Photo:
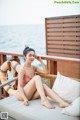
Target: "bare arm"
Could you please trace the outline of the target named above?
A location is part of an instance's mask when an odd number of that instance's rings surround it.
[[[41,63],[42,67],[42,69],[38,68],[36,68],[36,70],[39,74],[40,73],[48,74],[48,70],[46,66],[42,60],[41,57],[37,56],[36,55],[36,59]]]

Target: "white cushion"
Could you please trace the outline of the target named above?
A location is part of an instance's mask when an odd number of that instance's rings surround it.
[[[80,91],[80,82],[74,80],[68,77],[61,75],[58,71],[57,77],[52,88],[52,90],[53,90],[64,100],[70,103],[74,101],[80,94],[79,89]]]
[[[72,116],[80,116],[80,97],[78,97],[78,98],[74,100],[70,106],[63,109],[62,112],[64,114],[66,114]]]

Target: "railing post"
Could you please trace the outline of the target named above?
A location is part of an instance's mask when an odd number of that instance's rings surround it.
[[[12,60],[13,59],[18,62],[20,63],[20,61],[18,57],[16,56],[12,56]]]
[[[0,58],[0,65],[4,63],[6,60],[6,55],[2,55],[1,53]],[[7,92],[3,89],[0,89],[1,95],[1,99],[4,95],[4,97],[8,96]]]
[[[56,75],[57,73],[57,61],[53,61],[49,60],[48,63],[48,69],[50,74],[52,74]]]
[[[0,58],[0,65],[6,61],[6,55],[2,55],[1,53]]]
[[[0,99],[2,99],[3,98],[2,93],[2,88],[0,88]],[[1,85],[1,80],[0,83]]]

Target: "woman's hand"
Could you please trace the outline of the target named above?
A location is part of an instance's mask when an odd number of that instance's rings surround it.
[[[29,101],[27,100],[28,99],[24,100],[24,105],[28,106],[29,105]]]
[[[42,61],[41,57],[36,55],[35,57],[40,63]]]

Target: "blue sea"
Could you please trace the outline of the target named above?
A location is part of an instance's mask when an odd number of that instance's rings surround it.
[[[35,49],[37,54],[41,54],[44,55],[46,51],[45,50],[45,44],[46,46],[45,39],[45,26],[42,24],[35,25],[37,24],[33,25],[12,25],[0,26],[0,51],[12,52],[21,53],[22,53],[22,52],[25,47],[25,45],[31,47]]]
[[[25,48],[25,45],[30,47],[34,49],[35,49],[36,53],[36,54],[41,55],[45,55],[46,53],[46,46],[45,31],[45,25],[41,24],[36,24],[32,25],[12,25],[0,26],[0,51],[10,52],[21,53],[22,53],[24,48]]]

